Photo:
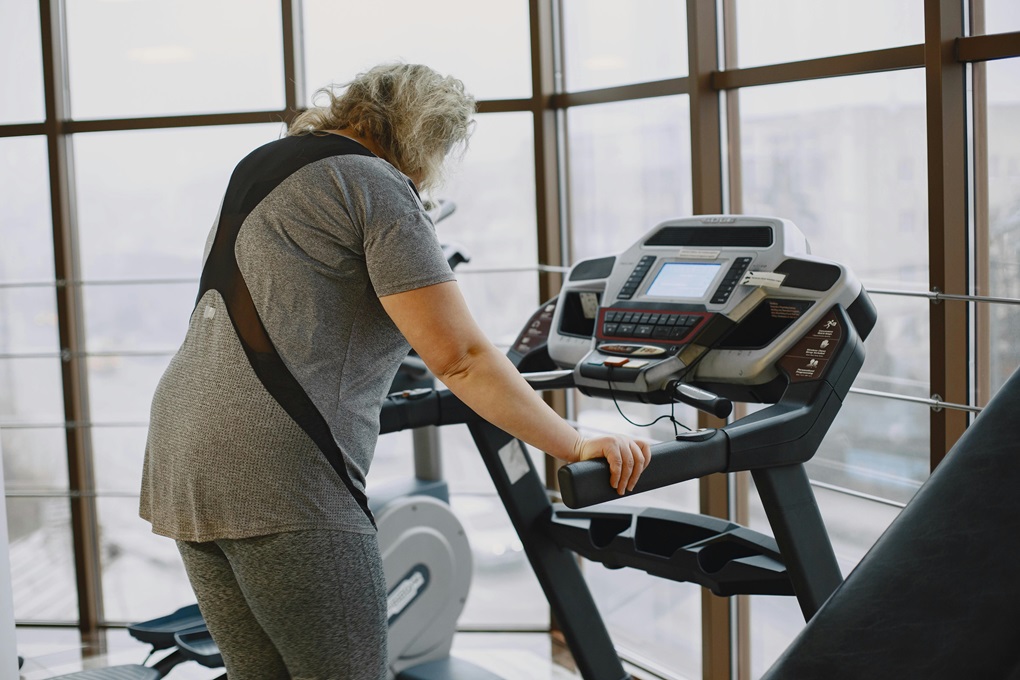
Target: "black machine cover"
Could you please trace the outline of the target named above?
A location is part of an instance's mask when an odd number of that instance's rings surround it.
[[[1017,405],[1020,401],[1020,369],[994,397],[921,489],[775,664],[762,680],[964,680],[1020,680],[1020,437]]]

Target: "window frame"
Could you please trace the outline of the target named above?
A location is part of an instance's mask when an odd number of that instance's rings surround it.
[[[859,53],[747,68],[726,68],[734,60],[736,0],[687,1],[689,76],[569,93],[560,86],[563,63],[561,5],[555,0],[529,0],[532,92],[531,98],[480,101],[479,113],[526,112],[533,118],[540,301],[552,298],[559,289],[568,259],[569,206],[566,201],[569,153],[565,146],[567,108],[680,94],[690,97],[694,213],[740,212],[739,125],[740,88],[901,69],[925,69],[927,89],[930,289],[925,293],[891,292],[923,296],[931,302],[931,398],[916,401],[931,410],[931,466],[934,470],[987,400],[987,305],[1020,303],[981,296],[983,259],[987,254],[987,173],[980,160],[987,143],[981,62],[1020,57],[1020,32],[982,34],[984,0],[925,0],[925,43]],[[285,103],[283,110],[81,121],[71,119],[67,98],[67,41],[63,0],[39,0],[45,108],[44,122],[0,125],[0,137],[45,136],[47,146],[55,280],[39,284],[55,288],[61,368],[65,438],[79,618],[77,625],[87,654],[103,648],[103,630],[119,623],[107,621],[103,614],[95,483],[93,464],[79,253],[72,136],[84,132],[250,124],[292,120],[301,107],[304,88],[300,0],[281,0]],[[703,601],[704,671],[705,678],[747,677],[747,622],[740,605],[706,595]],[[739,521],[746,502],[746,480],[717,475],[700,481],[702,512]],[[555,408],[569,416],[569,396],[559,394],[549,397]],[[547,460],[547,479],[555,479],[555,462]],[[968,77],[974,84],[973,99],[967,94]],[[970,357],[976,357],[976,371],[969,372]],[[703,426],[719,424],[706,417]]]

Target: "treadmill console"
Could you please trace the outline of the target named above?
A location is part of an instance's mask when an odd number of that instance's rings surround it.
[[[653,403],[670,403],[678,384],[709,389],[727,399],[773,403],[789,382],[822,378],[841,336],[840,317],[831,312],[837,305],[848,311],[860,334],[865,337],[875,322],[875,311],[854,274],[842,264],[812,256],[805,237],[790,220],[770,217],[719,215],[674,219],[659,224],[619,255],[579,262],[570,270],[553,315],[548,343],[549,357],[560,367],[573,369],[576,386],[588,394]]]

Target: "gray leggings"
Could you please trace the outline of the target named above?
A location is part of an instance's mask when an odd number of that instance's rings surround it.
[[[199,543],[178,541],[178,546],[205,621],[223,656],[229,680],[341,680],[379,680],[386,677],[386,620],[385,583],[376,536],[329,530],[316,530],[273,534],[254,538]]]

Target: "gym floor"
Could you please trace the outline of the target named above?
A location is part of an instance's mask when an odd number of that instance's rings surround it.
[[[580,677],[573,668],[569,652],[545,633],[482,633],[466,632],[458,634],[454,641],[454,654],[500,674],[507,680],[575,680]],[[130,637],[126,631],[118,629],[107,631],[108,653],[99,658],[82,659],[81,646],[76,630],[51,628],[18,628],[18,653],[26,659],[21,671],[21,680],[42,680],[83,670],[125,664],[138,664],[144,661],[149,648]],[[194,663],[185,663],[175,668],[167,677],[171,680],[210,680],[222,674],[223,669],[208,669]]]

